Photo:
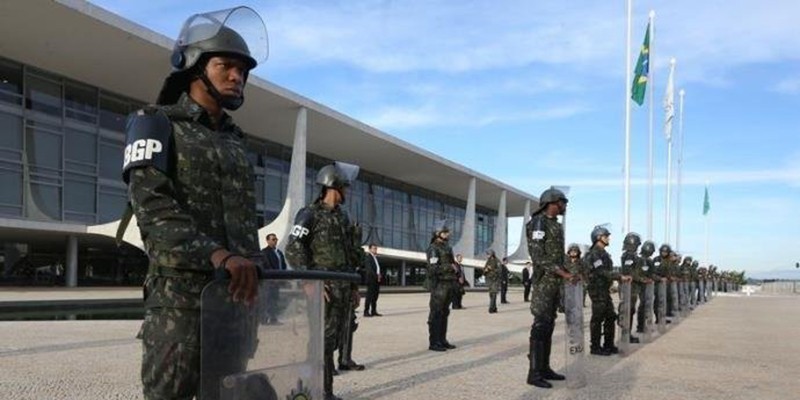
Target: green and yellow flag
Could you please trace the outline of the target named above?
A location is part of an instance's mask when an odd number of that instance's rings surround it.
[[[632,100],[641,106],[643,104],[647,85],[649,72],[650,40],[650,24],[648,23],[646,33],[636,66],[634,79],[632,84],[631,95]]]

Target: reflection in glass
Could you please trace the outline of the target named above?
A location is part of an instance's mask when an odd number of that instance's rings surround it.
[[[26,82],[26,104],[28,109],[41,112],[55,116],[62,117],[62,89],[60,83],[28,74]]]
[[[62,138],[58,131],[58,127],[48,125],[29,121],[29,125],[27,131],[26,153],[30,164],[37,167],[45,167],[51,169],[60,171],[62,166]],[[36,170],[39,172],[46,172],[39,169]],[[56,171],[52,171],[51,173],[56,173]]]
[[[0,148],[22,150],[23,143],[22,136],[22,119],[21,117],[5,113],[0,113]]]
[[[126,118],[129,111],[129,106],[127,102],[121,99],[105,95],[100,97],[100,127],[120,132],[124,132]]]
[[[7,60],[0,59],[0,102],[6,102],[16,104],[21,104],[23,74],[21,65]]]
[[[29,184],[30,190],[30,195],[27,208],[29,217],[33,219],[44,220],[61,220],[61,188],[53,185],[32,182]]]

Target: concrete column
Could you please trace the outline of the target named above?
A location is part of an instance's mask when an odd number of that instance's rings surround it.
[[[465,258],[473,258],[475,255],[475,235],[476,203],[476,177],[471,177],[467,197],[467,203],[464,222],[462,228],[462,234],[458,241],[453,248],[453,254],[461,254]]]
[[[499,259],[501,259],[507,255],[507,228],[506,230],[507,222],[506,201],[507,193],[505,189],[501,193],[498,209],[498,213],[495,226],[493,243],[490,248],[494,250]]]
[[[78,241],[75,235],[68,236],[66,254],[66,287],[77,287],[78,267]]]
[[[402,286],[406,286],[406,262],[405,260],[401,260],[400,279],[400,285]]]
[[[300,107],[297,112],[291,162],[286,200],[281,211],[276,219],[268,225],[259,229],[258,234],[259,245],[262,249],[266,247],[266,235],[271,232],[276,234],[279,239],[278,249],[284,249],[297,212],[305,205],[306,173],[307,124],[307,111],[306,107]]]
[[[509,257],[509,262],[522,262],[527,261],[531,258],[528,253],[527,241],[526,226],[527,222],[531,220],[531,201],[526,199],[523,221],[520,234],[520,240],[519,244],[517,248]]]

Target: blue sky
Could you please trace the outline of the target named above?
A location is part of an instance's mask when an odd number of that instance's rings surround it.
[[[369,124],[388,133],[536,195],[550,185],[571,186],[567,241],[585,243],[594,224],[612,223],[612,254],[617,259],[623,233],[624,92],[630,89],[625,80],[625,2],[579,0],[569,2],[499,1],[328,0],[306,1],[192,1],[190,9],[185,1],[133,2],[121,0],[98,0],[93,3],[174,39],[189,14],[244,4],[255,8],[265,19],[270,37],[270,58],[254,74]],[[746,0],[708,0],[701,2],[677,1],[635,1],[631,65],[643,40],[649,9],[657,11],[651,65],[655,93],[655,161],[654,242],[665,242],[666,143],[663,134],[663,98],[670,57],[677,57],[676,89],[685,88],[681,252],[703,259],[705,240],[702,206],[704,182],[710,181],[710,261],[726,269],[747,270],[749,275],[769,275],[770,271],[793,269],[800,256],[800,111],[800,28],[796,20],[800,7],[796,0],[772,0],[768,5]],[[648,108],[633,107],[632,154],[631,230],[646,235]],[[512,252],[519,240],[520,220],[510,221],[509,242]],[[675,243],[675,207],[671,243]]]

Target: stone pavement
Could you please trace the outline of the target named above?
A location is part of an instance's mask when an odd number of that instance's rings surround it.
[[[468,293],[464,298],[466,309],[451,311],[449,339],[460,348],[443,353],[427,352],[427,296],[423,294],[390,294],[381,296],[377,307],[384,317],[363,318],[355,337],[354,358],[368,367],[365,371],[344,373],[335,379],[335,391],[346,399],[644,399],[800,399],[800,384],[796,373],[800,368],[800,343],[792,337],[800,330],[800,297],[721,295],[697,310],[689,317],[650,344],[631,346],[636,350],[626,358],[587,356],[587,387],[573,391],[558,382],[548,391],[526,385],[528,332],[532,318],[520,291],[510,291],[511,304],[501,305],[499,314],[487,314],[488,294]],[[2,399],[139,399],[140,344],[133,338],[141,321],[32,321],[28,322],[0,322],[0,391]],[[562,370],[565,358],[563,316],[559,316],[551,359],[554,370]]]

